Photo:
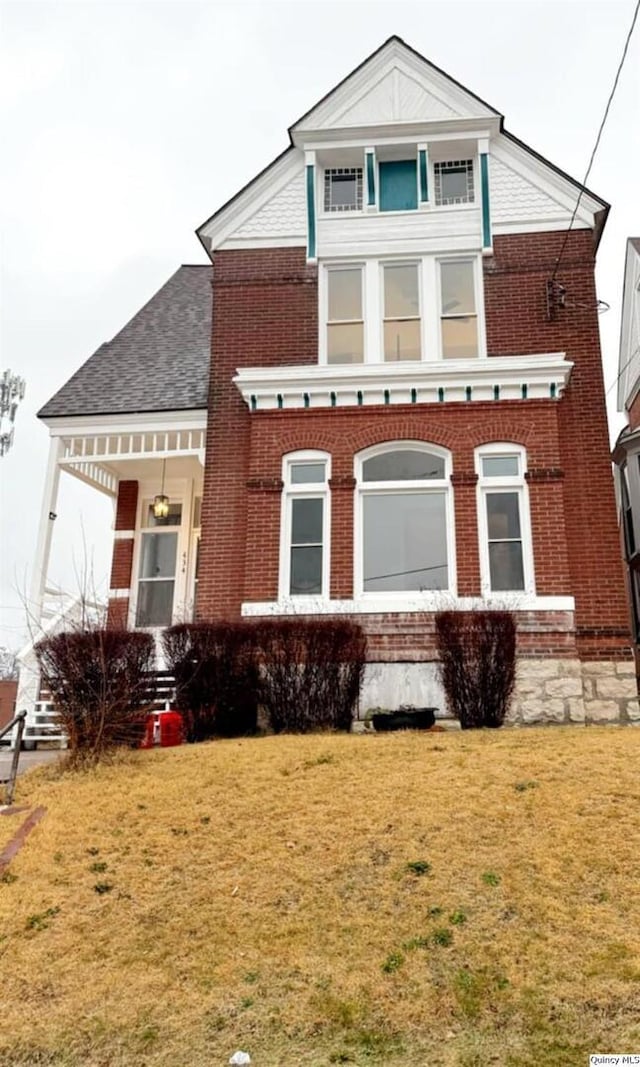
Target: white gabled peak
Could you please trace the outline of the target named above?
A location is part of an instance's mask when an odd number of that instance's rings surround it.
[[[304,140],[304,134],[310,132],[376,127],[401,123],[426,123],[468,119],[496,120],[500,117],[498,113],[396,37],[392,37],[322,100],[291,127],[290,132],[293,142],[300,145]]]

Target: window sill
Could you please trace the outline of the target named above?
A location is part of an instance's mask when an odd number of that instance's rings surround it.
[[[397,594],[366,594],[352,599],[330,600],[319,598],[292,598],[267,602],[246,602],[242,604],[241,613],[243,617],[278,616],[375,614],[432,612],[450,610],[499,609],[519,611],[551,611],[566,612],[575,610],[575,599],[571,596],[539,596],[529,593],[490,594],[486,598],[476,597],[458,597],[448,592],[427,592],[407,595]]]

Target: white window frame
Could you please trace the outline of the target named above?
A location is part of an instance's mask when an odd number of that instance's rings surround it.
[[[380,354],[379,361],[390,367],[397,362],[407,362],[418,364],[424,362],[425,343],[424,312],[424,304],[423,263],[421,258],[393,259],[382,259],[378,261],[379,277],[379,306],[380,310],[379,323],[379,337],[378,341]],[[420,325],[419,331],[421,356],[420,360],[400,361],[385,360],[384,327],[386,321],[403,321],[393,318],[385,319],[385,267],[416,267],[417,271],[418,300],[419,310],[418,320]]]
[[[361,162],[333,166],[327,166],[321,169],[321,186],[317,202],[321,205],[321,215],[330,218],[346,215],[350,217],[354,216],[361,216],[364,212],[367,194],[365,162],[364,158]],[[336,207],[327,209],[325,205],[325,190],[327,177],[337,171],[361,171],[361,207]]]
[[[456,161],[456,156],[453,152],[450,156],[433,159],[430,153],[429,162],[429,179],[432,192],[432,208],[436,211],[462,211],[475,208],[477,209],[481,202],[481,197],[479,191],[479,179],[480,179],[477,154],[467,155],[466,159],[471,159],[472,167],[474,199],[465,203],[451,204],[439,204],[436,200],[436,164],[444,164]]]
[[[354,504],[354,596],[365,601],[379,601],[383,606],[385,602],[415,602],[416,598],[448,597],[457,595],[456,547],[455,527],[454,491],[451,483],[452,463],[451,453],[447,449],[422,440],[404,439],[385,442],[365,449],[354,456],[354,474],[356,482]],[[445,492],[446,541],[447,547],[448,587],[442,590],[364,591],[363,568],[363,547],[364,543],[363,500],[365,496],[403,493],[441,493]],[[445,475],[443,479],[433,480],[409,480],[367,483],[363,481],[363,463],[376,456],[397,451],[420,451],[437,455],[445,460]]]
[[[442,304],[441,289],[440,264],[448,262],[473,262],[474,288],[478,334],[478,357],[467,357],[474,362],[487,358],[482,259],[481,253],[475,250],[448,255],[394,256],[326,261],[319,265],[319,314],[318,361],[320,365],[328,365],[328,273],[337,269],[360,268],[362,273],[363,362],[351,364],[330,364],[336,367],[350,367],[354,370],[365,365],[382,364],[391,369],[394,363],[384,361],[384,266],[418,264],[418,274],[421,332],[421,361],[402,361],[402,366],[419,366],[438,362],[456,364],[454,360],[444,359],[442,353],[441,309]]]
[[[301,450],[284,454],[282,461],[282,479],[283,483],[280,526],[279,591],[278,598],[280,602],[290,602],[303,607],[306,602],[315,603],[328,600],[330,595],[331,504],[329,482],[331,475],[331,456],[328,452],[317,450]],[[322,585],[320,593],[307,596],[290,593],[291,563],[292,501],[296,499],[319,499],[323,499],[322,562]],[[325,482],[301,483],[292,483],[291,472],[294,465],[302,463],[323,463],[325,467]]]
[[[369,339],[367,293],[370,287],[367,280],[369,265],[361,260],[336,261],[324,264],[320,272],[319,295],[320,317],[319,362],[333,366],[349,366],[354,367],[362,366],[368,362]],[[329,299],[329,273],[347,269],[359,269],[361,273],[361,298],[363,333],[363,359],[361,363],[343,364],[329,364],[328,355]],[[361,320],[335,320],[335,322],[357,322]]]
[[[535,576],[528,485],[525,477],[527,470],[527,450],[519,445],[507,442],[492,442],[478,447],[475,451],[475,468],[478,476],[477,489],[477,508],[482,597],[488,600],[496,600],[507,603],[531,595],[535,595]],[[518,493],[524,584],[523,590],[491,590],[488,525],[486,499],[489,493]],[[518,460],[518,474],[505,476],[483,476],[482,459],[517,456]]]

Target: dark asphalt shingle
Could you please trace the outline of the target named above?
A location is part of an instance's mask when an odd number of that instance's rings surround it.
[[[39,411],[39,417],[113,414],[206,408],[209,373],[212,295],[211,291],[212,265],[181,267],[113,339],[101,346]]]

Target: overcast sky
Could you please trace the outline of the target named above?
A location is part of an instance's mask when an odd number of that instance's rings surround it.
[[[288,144],[286,129],[391,34],[397,35],[505,115],[505,127],[571,175],[582,180],[631,21],[636,0],[586,0],[391,3],[327,2],[98,2],[0,2],[1,240],[0,371],[9,367],[27,380],[27,394],[18,412],[14,448],[0,462],[0,642],[18,648],[25,635],[24,607],[39,520],[49,436],[34,413],[102,342],[111,338],[181,264],[206,261],[193,231]],[[638,177],[640,170],[640,30],[638,26],[588,185],[613,206],[598,255],[598,295],[612,307],[601,319],[606,386],[615,383],[625,241],[640,232]],[[50,578],[70,591],[78,591],[81,573],[92,563],[96,587],[106,594],[110,546],[111,508],[106,498],[62,474]],[[612,436],[620,429],[613,387],[608,396]]]

